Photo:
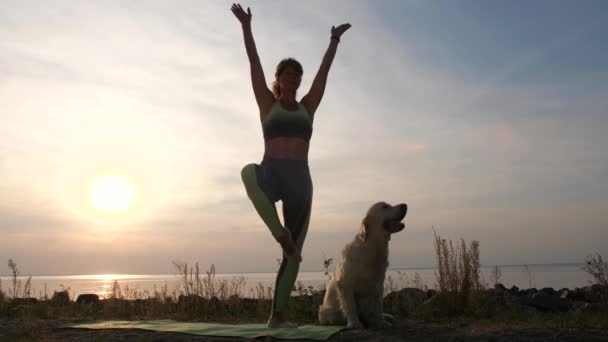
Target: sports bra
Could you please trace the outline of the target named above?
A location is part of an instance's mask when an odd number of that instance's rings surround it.
[[[303,139],[307,142],[309,142],[312,134],[312,120],[307,110],[302,104],[298,103],[298,111],[288,111],[281,106],[280,101],[275,101],[270,111],[262,123],[263,133],[264,139],[266,142],[277,137],[290,137]]]

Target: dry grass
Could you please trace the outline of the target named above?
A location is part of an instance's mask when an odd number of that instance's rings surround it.
[[[590,255],[585,259],[585,263],[582,269],[593,277],[595,283],[608,286],[608,262],[603,261],[602,257],[599,253],[595,255]]]
[[[528,280],[528,288],[535,288],[536,286],[536,284],[533,273],[530,270],[530,269],[528,265],[523,265],[524,271],[525,274]]]
[[[490,273],[490,284],[491,286],[495,286],[502,281],[502,272],[500,268],[496,265],[492,268],[492,269]]]
[[[408,273],[400,271],[397,271],[397,276],[396,278],[391,275],[388,275],[385,280],[384,287],[384,295],[397,291],[404,288],[414,288],[419,289],[426,292],[429,288],[429,286],[423,282],[421,275],[417,272],[414,272],[413,276],[408,275]]]
[[[38,298],[23,300],[30,297],[30,277],[21,287],[20,273],[15,262],[10,260],[11,269],[13,275],[11,279],[12,287],[5,293],[0,282],[0,317],[12,319],[48,318],[61,319],[170,319],[194,321],[239,322],[265,322],[270,312],[274,288],[258,283],[245,294],[246,280],[243,275],[231,279],[217,278],[215,266],[211,265],[208,270],[202,271],[196,262],[193,267],[184,262],[174,262],[179,278],[178,288],[170,290],[168,284],[149,291],[120,285],[118,281],[114,281],[108,294],[96,304],[77,304],[73,295],[69,295],[69,288],[54,292],[66,292],[70,298],[69,303],[60,303],[49,299],[46,293]],[[298,281],[288,308],[290,317],[297,322],[316,322],[318,307],[322,301],[322,288],[306,287]]]
[[[459,293],[466,296],[473,291],[484,289],[480,280],[479,241],[472,241],[468,247],[463,238],[456,244],[437,235],[434,230],[435,242],[435,249],[437,260],[437,269],[436,274],[439,290],[442,292]]]
[[[437,266],[437,270],[435,273],[440,294],[435,300],[442,313],[448,315],[458,315],[463,313],[480,300],[480,294],[484,288],[480,280],[480,253],[478,241],[473,241],[467,246],[466,242],[462,239],[456,243],[450,240],[439,237],[433,227],[434,237],[434,245],[436,254]]]
[[[245,276],[235,277],[229,281],[225,279],[219,280],[215,278],[216,270],[212,263],[210,269],[201,274],[198,261],[194,268],[189,267],[187,263],[174,261],[173,263],[181,277],[180,284],[181,293],[187,296],[194,295],[209,299],[216,297],[222,300],[234,296],[243,296],[242,289],[246,283]]]
[[[36,303],[20,300],[30,294],[28,280],[23,287],[15,261],[9,260],[13,276],[10,280],[10,286],[5,292],[0,281],[0,319],[34,319],[77,320],[100,319],[171,319],[191,321],[225,322],[238,323],[266,321],[271,308],[273,288],[260,283],[245,293],[246,281],[243,276],[230,279],[217,278],[214,264],[202,272],[197,262],[192,266],[183,262],[174,262],[179,278],[179,286],[171,291],[167,284],[149,291],[142,291],[114,282],[110,293],[97,304],[77,304],[73,300],[64,304],[50,301],[45,290]],[[480,249],[477,240],[468,244],[462,239],[455,243],[435,234],[434,244],[437,258],[436,289],[440,292],[429,301],[427,295],[431,292],[418,273],[411,275],[399,271],[397,277],[386,277],[385,293],[395,292],[407,287],[414,291],[405,292],[401,297],[393,296],[397,302],[385,303],[386,312],[427,321],[448,320],[470,320],[485,319],[509,322],[533,322],[561,327],[598,327],[608,323],[608,317],[578,312],[571,312],[552,315],[533,312],[524,307],[508,305],[487,294],[480,280]],[[297,282],[288,309],[290,319],[299,323],[316,323],[318,308],[323,299],[324,289],[304,286],[303,282]],[[605,269],[606,263],[599,256],[589,261],[595,273]],[[500,271],[496,266],[492,280],[496,282],[500,277]],[[331,263],[326,257],[325,267],[327,271]]]

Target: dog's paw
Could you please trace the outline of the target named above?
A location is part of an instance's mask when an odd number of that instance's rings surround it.
[[[358,320],[348,321],[347,328],[350,329],[363,329],[364,327],[362,323]]]

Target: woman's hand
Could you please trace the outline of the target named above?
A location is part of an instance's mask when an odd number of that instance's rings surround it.
[[[351,26],[349,23],[345,23],[345,24],[340,25],[337,27],[332,26],[331,32],[331,36],[334,37],[340,38],[343,33],[348,30]]]
[[[251,22],[252,15],[249,7],[247,8],[247,12],[244,11],[240,4],[233,4],[231,8],[231,10],[233,13],[241,23],[243,25],[252,23]]]

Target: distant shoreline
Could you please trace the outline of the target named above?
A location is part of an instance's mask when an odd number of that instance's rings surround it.
[[[21,274],[17,277],[79,277],[104,275],[123,276],[161,276],[176,275],[179,273],[175,272],[176,273],[151,273],[141,274],[119,273],[100,273],[78,274]],[[544,263],[516,264],[494,265],[495,264],[481,266],[481,268],[492,268],[496,266],[500,268],[505,268],[522,267],[526,266],[530,267],[539,266],[548,267],[571,266],[580,266],[584,265],[584,262],[569,262],[565,263],[550,263],[542,264]],[[437,269],[437,267],[398,267],[394,268],[390,267],[386,270],[391,271],[404,271],[427,270]],[[256,272],[219,272],[215,274],[216,276],[227,275],[263,274],[276,273],[276,271],[264,272],[254,271]],[[325,272],[324,268],[319,270],[301,270],[300,272],[310,273],[321,272]],[[12,274],[0,274],[0,278],[12,278]]]

